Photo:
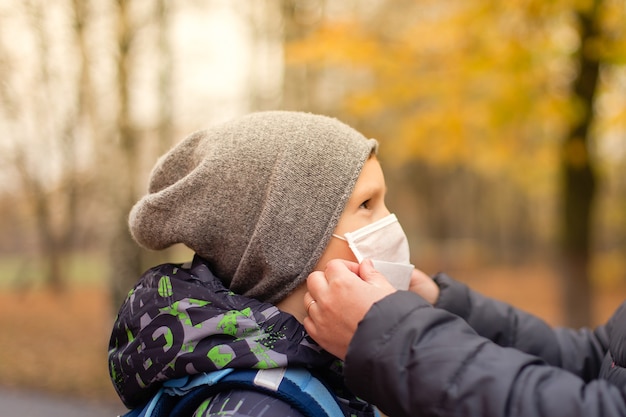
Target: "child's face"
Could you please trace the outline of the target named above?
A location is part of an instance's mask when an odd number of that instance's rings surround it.
[[[334,232],[341,237],[347,232],[351,232],[376,221],[390,214],[385,204],[384,198],[386,191],[386,186],[382,169],[375,155],[372,155],[365,163],[355,185],[353,192],[341,216]],[[315,270],[323,270],[327,262],[333,259],[343,259],[356,262],[357,260],[345,241],[332,237],[327,247],[316,266]]]

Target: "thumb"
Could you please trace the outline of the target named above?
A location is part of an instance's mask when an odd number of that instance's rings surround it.
[[[394,287],[390,284],[386,277],[376,270],[373,263],[371,259],[366,259],[360,264],[359,271],[359,275],[363,281],[378,287],[388,287],[395,291]]]

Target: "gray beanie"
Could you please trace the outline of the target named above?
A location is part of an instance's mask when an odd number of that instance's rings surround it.
[[[163,249],[178,242],[184,244],[208,262],[214,274],[232,291],[272,303],[279,302],[307,278],[323,253],[350,196],[364,163],[377,148],[377,141],[366,138],[355,130],[333,118],[297,112],[272,111],[255,113],[190,135],[159,159],[151,174],[148,192],[131,210],[129,220],[130,230],[137,243],[149,249]]]

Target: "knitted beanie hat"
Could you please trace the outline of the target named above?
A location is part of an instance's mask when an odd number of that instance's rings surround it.
[[[159,159],[151,174],[148,192],[131,210],[129,220],[131,234],[137,243],[149,249],[163,249],[178,242],[184,244],[208,262],[214,274],[232,291],[272,303],[279,302],[307,278],[323,253],[350,196],[364,163],[377,148],[377,141],[366,138],[350,127],[332,118],[300,112],[272,111],[255,113],[190,135]]]

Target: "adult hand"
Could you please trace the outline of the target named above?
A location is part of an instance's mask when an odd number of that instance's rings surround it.
[[[308,292],[304,295],[304,301],[307,311],[307,316],[304,320],[305,329],[323,348],[339,358],[344,359],[350,342],[356,330],[359,323],[373,304],[388,295],[396,291],[383,275],[375,270],[371,261],[367,259],[360,264],[343,260],[331,260],[326,266],[325,271],[315,271],[308,276],[307,283]]]
[[[427,301],[432,304],[435,304],[439,296],[439,288],[432,278],[423,272],[417,269],[414,269],[412,274],[410,283],[409,287],[409,291],[416,293],[421,296]]]

